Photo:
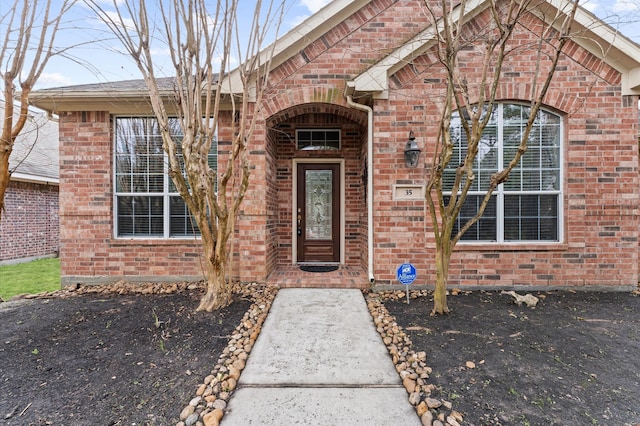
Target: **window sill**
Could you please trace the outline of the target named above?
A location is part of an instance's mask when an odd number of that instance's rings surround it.
[[[171,238],[167,239],[163,238],[112,238],[109,242],[111,246],[130,246],[134,245],[139,246],[175,246],[176,244],[187,245],[191,245],[195,244],[200,245],[201,239],[191,237],[189,238]]]
[[[524,251],[564,251],[568,250],[568,244],[559,242],[548,242],[510,243],[482,243],[460,242],[455,246],[454,251],[491,251],[495,252]]]

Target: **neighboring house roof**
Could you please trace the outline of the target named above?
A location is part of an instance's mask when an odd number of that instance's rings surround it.
[[[28,117],[23,129],[15,141],[9,161],[9,167],[12,173],[11,180],[51,184],[59,184],[59,144],[58,123],[52,119],[43,111],[30,108]],[[4,102],[0,101],[0,116],[4,114]]]

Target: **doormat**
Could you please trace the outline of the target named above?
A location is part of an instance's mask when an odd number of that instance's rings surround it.
[[[318,272],[316,273],[330,272],[338,270],[339,265],[300,265],[300,270],[304,271],[305,272]]]

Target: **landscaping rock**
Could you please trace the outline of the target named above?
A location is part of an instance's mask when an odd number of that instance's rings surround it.
[[[194,413],[195,409],[195,406],[189,405],[187,405],[182,411],[179,416],[180,420],[186,420],[190,415]]]
[[[198,420],[199,417],[198,414],[194,413],[190,415],[189,415],[185,421],[185,425],[188,426],[192,426],[196,424]]]
[[[211,412],[203,416],[203,420],[204,426],[218,426],[223,417],[224,413],[222,409],[216,408],[218,409],[215,409]]]
[[[425,411],[420,418],[422,425],[423,426],[432,426],[433,424],[433,414],[429,411]]]

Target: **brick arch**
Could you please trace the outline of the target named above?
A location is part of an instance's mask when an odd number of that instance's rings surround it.
[[[542,108],[564,115],[569,114],[582,106],[584,100],[577,97],[573,94],[565,91],[549,89],[542,103]],[[500,82],[497,89],[495,103],[530,103],[531,84],[527,83],[509,82]],[[472,96],[469,100],[471,105],[477,104],[477,97]]]
[[[367,122],[367,116],[361,111],[348,106],[342,90],[335,88],[304,86],[297,89],[285,92],[281,94],[263,102],[262,108],[268,127],[272,127],[299,115],[313,113],[320,113],[336,115],[346,118],[360,125],[366,126]]]
[[[582,105],[582,101],[573,94],[566,91],[556,90],[550,89],[543,100],[542,107],[548,109],[554,110],[559,113],[563,114],[567,114],[577,109]],[[500,82],[496,94],[496,102],[507,102],[511,101],[518,102],[530,102],[531,84],[527,83]]]

